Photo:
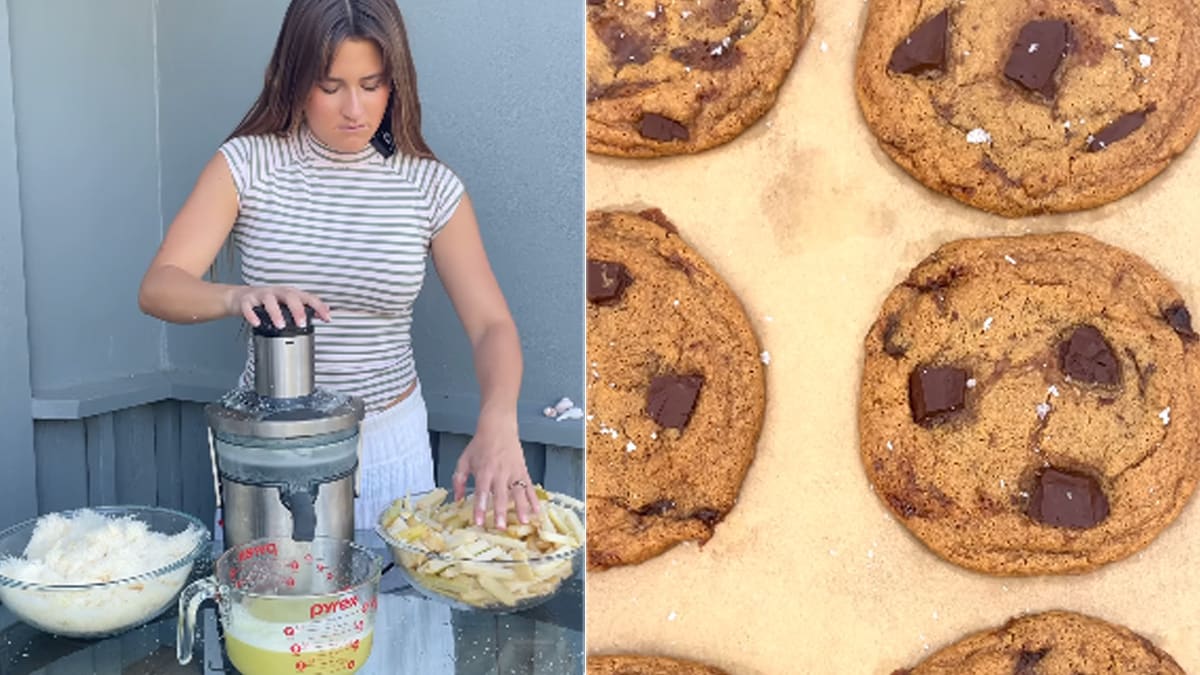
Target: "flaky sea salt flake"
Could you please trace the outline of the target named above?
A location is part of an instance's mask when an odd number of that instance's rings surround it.
[[[992,139],[988,132],[981,128],[974,128],[969,131],[966,136],[967,142],[971,144],[979,144],[990,143]]]

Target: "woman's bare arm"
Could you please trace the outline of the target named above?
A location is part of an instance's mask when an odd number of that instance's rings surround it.
[[[475,435],[460,460],[455,475],[455,493],[462,495],[468,473],[475,474],[476,490],[482,495],[491,494],[495,499],[495,526],[505,528],[505,513],[511,496],[520,520],[524,523],[529,513],[537,509],[537,500],[530,481],[518,433],[516,411],[522,375],[522,357],[518,332],[487,258],[479,232],[478,224],[469,198],[465,195],[448,222],[432,243],[432,252],[436,268],[472,345],[474,363],[481,394],[481,409]],[[476,521],[481,524],[487,500],[476,500]],[[523,490],[518,482],[526,483]]]
[[[298,290],[284,287],[252,287],[216,283],[204,280],[204,274],[212,265],[231,231],[238,214],[238,197],[231,173],[223,156],[219,152],[205,166],[193,190],[171,224],[161,245],[142,281],[138,298],[139,306],[146,314],[175,323],[193,323],[240,315],[252,324],[258,324],[251,308],[263,304],[276,325],[284,325],[279,303],[286,304],[300,322],[305,315],[302,305],[311,304],[323,320],[329,321],[329,310],[318,298]]]

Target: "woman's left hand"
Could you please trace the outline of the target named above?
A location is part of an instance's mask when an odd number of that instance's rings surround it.
[[[469,475],[475,475],[475,499],[474,521],[477,526],[483,526],[489,500],[494,508],[494,525],[498,530],[507,527],[506,517],[510,499],[522,524],[527,523],[531,515],[539,511],[537,495],[527,468],[515,420],[500,420],[481,417],[475,434],[458,460],[453,478],[455,500],[463,499]]]

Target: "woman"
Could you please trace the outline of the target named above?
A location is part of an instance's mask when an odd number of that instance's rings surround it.
[[[361,462],[361,496],[356,502],[356,522],[373,522],[393,497],[434,487],[425,408],[413,361],[409,330],[412,308],[423,279],[426,254],[430,255],[469,337],[481,391],[481,409],[475,435],[457,464],[453,484],[456,499],[463,495],[469,474],[476,478],[476,523],[482,525],[490,497],[495,508],[494,525],[503,529],[510,500],[522,524],[538,507],[518,437],[516,409],[522,366],[518,334],[487,259],[471,204],[458,177],[434,157],[421,135],[415,73],[400,12],[393,0],[293,0],[287,9],[261,93],[245,117],[205,168],[167,233],[142,282],[138,300],[143,312],[171,322],[191,323],[238,315],[257,326],[253,308],[262,304],[275,324],[283,326],[282,305],[302,322],[309,304],[323,323],[316,326],[316,384],[363,397],[366,404]],[[224,285],[204,279],[230,234],[242,257],[243,285]],[[242,383],[253,382],[253,362],[248,359]]]

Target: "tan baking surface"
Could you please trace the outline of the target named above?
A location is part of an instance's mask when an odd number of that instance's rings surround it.
[[[885,295],[922,257],[944,241],[965,236],[1078,229],[1143,256],[1175,282],[1200,321],[1200,202],[1193,194],[1200,181],[1200,151],[1194,148],[1145,188],[1101,210],[1013,222],[978,212],[927,190],[890,162],[861,121],[853,93],[854,58],[866,4],[819,0],[815,28],[773,110],[749,131],[722,148],[691,157],[637,161],[588,156],[589,208],[660,207],[740,295],[770,357],[767,416],[758,454],[736,507],[703,550],[687,544],[643,565],[588,575],[586,636],[589,652],[637,651],[694,657],[725,668],[733,675],[812,673],[890,673],[970,631],[992,626],[1026,610],[1069,608],[1128,625],[1170,652],[1186,671],[1200,673],[1200,508],[1194,498],[1178,521],[1141,554],[1081,578],[996,579],[960,570],[933,556],[888,515],[864,480],[857,449],[856,410],[863,338]]]

